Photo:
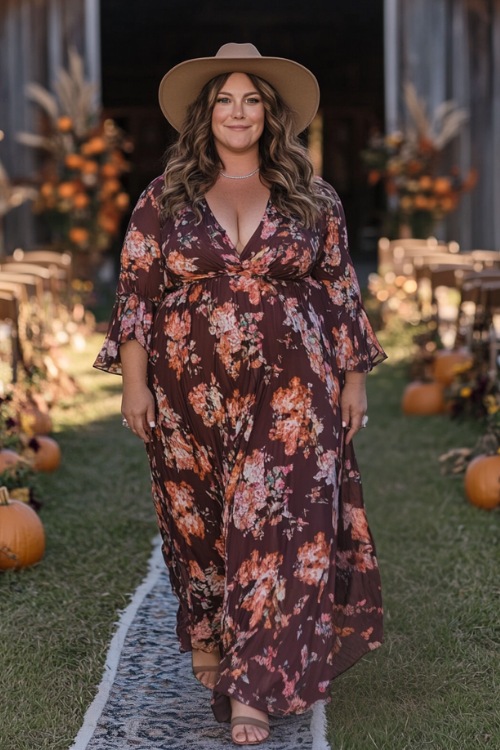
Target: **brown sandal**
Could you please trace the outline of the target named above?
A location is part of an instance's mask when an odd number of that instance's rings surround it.
[[[209,672],[213,672],[218,674],[219,670],[219,665],[209,665],[203,666],[202,664],[198,666],[193,666],[192,669],[193,674],[198,681],[205,687],[206,687],[212,691],[217,681],[217,675],[212,684],[208,685],[202,682],[198,675]]]
[[[242,716],[236,716],[231,721],[231,737],[234,744],[239,745],[256,745],[264,742],[270,737],[270,728],[269,723],[252,717]],[[265,730],[267,734],[263,739],[259,740],[241,742],[236,740],[233,735],[233,730],[235,727],[241,725],[254,726]]]

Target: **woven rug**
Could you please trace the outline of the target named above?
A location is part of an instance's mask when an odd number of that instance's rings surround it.
[[[109,650],[103,678],[97,694],[86,715],[82,726],[70,750],[218,750],[235,747],[230,738],[229,725],[216,723],[211,710],[208,691],[192,677],[190,654],[179,654],[175,631],[176,602],[171,592],[158,541],[156,540],[148,574],[121,617]],[[324,706],[318,703],[313,710],[303,715],[271,720],[271,737],[261,746],[267,750],[331,750],[325,738]]]

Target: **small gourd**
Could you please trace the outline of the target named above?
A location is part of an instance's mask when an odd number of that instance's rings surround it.
[[[21,456],[15,451],[7,448],[0,449],[0,473],[1,473],[8,469],[13,467],[22,460]]]
[[[0,487],[0,570],[15,569],[31,566],[39,562],[43,557],[45,550],[45,533],[43,525],[37,514],[30,506],[23,502],[11,499],[7,487]]]
[[[402,401],[402,409],[404,414],[409,415],[429,415],[440,414],[446,411],[446,406],[444,394],[444,387],[442,383],[434,382],[425,382],[415,381],[407,385],[404,391]]]
[[[34,451],[33,462],[33,468],[38,471],[47,472],[55,471],[60,466],[61,460],[61,450],[58,443],[52,438],[44,435],[36,435],[29,444]]]
[[[470,462],[465,473],[464,482],[466,495],[469,501],[474,505],[483,509],[490,510],[500,505],[500,455],[479,455]]]

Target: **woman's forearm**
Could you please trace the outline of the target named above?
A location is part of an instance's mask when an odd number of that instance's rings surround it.
[[[145,385],[147,376],[148,355],[144,348],[135,339],[124,343],[120,347],[120,355],[124,385],[129,385],[140,383]]]

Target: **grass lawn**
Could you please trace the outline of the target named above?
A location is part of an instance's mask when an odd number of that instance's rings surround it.
[[[403,367],[386,363],[377,368],[369,378],[370,424],[357,438],[357,453],[361,468],[370,524],[376,540],[384,592],[386,635],[385,645],[334,682],[332,705],[328,708],[334,750],[472,750],[500,748],[500,621],[499,538],[500,513],[477,510],[464,499],[462,477],[441,477],[437,456],[449,448],[473,444],[479,427],[469,422],[458,423],[447,417],[404,417],[398,408],[405,381]]]
[[[499,675],[499,558],[498,531],[500,513],[476,510],[464,500],[461,479],[440,476],[438,455],[448,449],[474,443],[477,425],[453,422],[447,417],[408,418],[400,415],[399,404],[405,380],[401,365],[382,364],[369,378],[370,425],[357,439],[357,452],[363,475],[369,517],[377,544],[384,586],[386,614],[386,643],[334,683],[333,700],[328,710],[334,750],[471,750],[500,747]],[[44,504],[41,514],[47,533],[47,555],[36,568],[0,574],[0,673],[3,681],[0,705],[0,750],[68,750],[102,675],[102,668],[117,617],[144,575],[156,527],[150,497],[147,464],[142,445],[119,425],[120,378],[90,370],[90,363],[101,340],[100,335],[92,340],[86,353],[73,356],[75,372],[85,391],[72,404],[62,405],[54,415],[64,459],[60,471],[42,477]]]

